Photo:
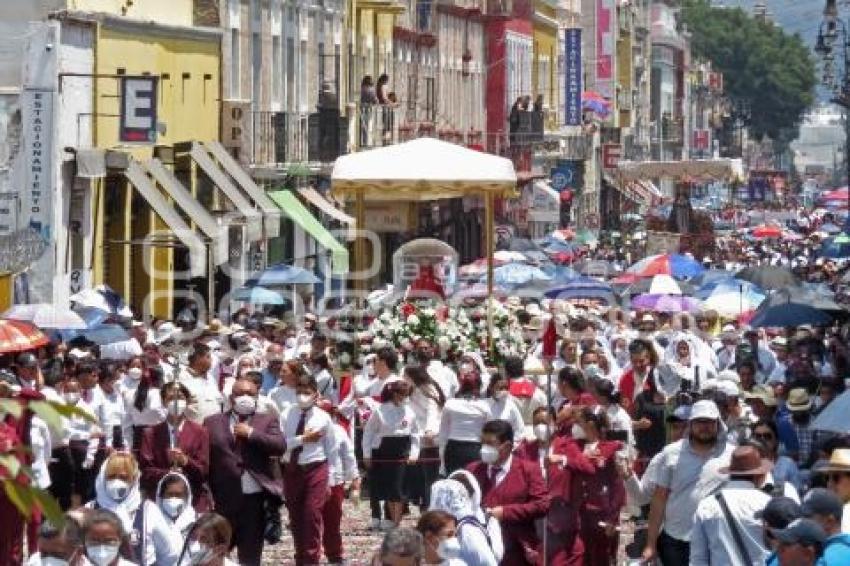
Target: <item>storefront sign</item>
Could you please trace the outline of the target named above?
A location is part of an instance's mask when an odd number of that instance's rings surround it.
[[[409,205],[405,203],[394,203],[392,204],[368,204],[365,210],[365,217],[364,228],[376,232],[405,232],[411,229],[410,222]]]
[[[29,226],[47,241],[50,241],[50,200],[53,193],[54,181],[52,162],[53,132],[53,92],[48,90],[26,89],[22,94],[22,114],[24,129],[24,163],[25,193],[22,197],[28,206]]]
[[[119,139],[124,142],[155,143],[157,136],[157,121],[158,79],[154,77],[128,77],[121,79],[120,129],[119,134]]]
[[[620,144],[603,144],[602,149],[602,160],[603,168],[609,170],[616,170],[621,159],[622,147]]]
[[[582,124],[582,32],[581,28],[565,29],[565,124],[578,126]]]
[[[615,95],[614,88],[614,29],[616,13],[614,0],[596,0],[596,91],[608,100],[613,100]]]
[[[573,161],[565,160],[559,162],[557,166],[550,171],[550,179],[552,188],[558,192],[570,189],[574,191],[579,191],[583,187],[584,181],[583,177],[584,165],[582,161]]]

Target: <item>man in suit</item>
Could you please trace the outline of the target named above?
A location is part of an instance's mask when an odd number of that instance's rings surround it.
[[[482,430],[481,462],[472,463],[468,469],[478,480],[482,493],[482,506],[488,514],[500,522],[505,552],[501,566],[532,566],[540,561],[540,543],[535,528],[534,521],[546,516],[550,503],[550,498],[538,463],[512,456],[514,434],[510,423],[504,420],[494,420],[485,424]]]
[[[231,544],[237,548],[239,565],[254,566],[260,564],[263,545],[265,522],[265,501],[267,497],[282,498],[282,486],[274,471],[274,461],[285,453],[285,443],[277,418],[269,415],[257,413],[258,384],[249,379],[239,378],[233,385],[231,396],[231,412],[209,416],[203,423],[210,436],[210,463],[209,478],[216,511],[229,520],[233,528],[233,539]]]
[[[153,499],[159,482],[169,471],[178,470],[186,476],[191,487],[193,505],[197,513],[212,511],[212,503],[207,483],[209,470],[209,436],[207,430],[200,425],[186,419],[185,414],[191,396],[186,386],[178,382],[171,382],[163,385],[161,392],[162,401],[167,413],[166,421],[145,430],[140,451],[141,484],[148,497]]]

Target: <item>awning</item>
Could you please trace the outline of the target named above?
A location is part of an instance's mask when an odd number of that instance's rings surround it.
[[[209,238],[214,247],[214,259],[216,266],[228,262],[228,233],[205,208],[193,196],[175,176],[163,165],[159,159],[153,159],[143,164],[157,182],[172,197],[178,206],[193,223]]]
[[[338,208],[326,198],[313,188],[309,187],[299,189],[299,194],[312,204],[318,208],[326,215],[344,224],[350,225],[354,225],[357,220]]]
[[[331,270],[333,274],[340,275],[349,272],[349,253],[346,247],[339,243],[329,231],[325,229],[322,225],[298,199],[290,190],[278,190],[267,194],[286,215],[319,243],[323,247],[331,253]]]
[[[124,175],[140,193],[166,225],[170,228],[176,238],[186,245],[190,253],[190,272],[193,277],[200,277],[205,275],[207,266],[206,253],[206,246],[196,232],[189,227],[171,206],[147,175],[146,170],[142,164],[131,159]]]
[[[245,218],[246,228],[246,234],[249,241],[261,240],[263,236],[261,215],[242,194],[240,190],[232,183],[230,179],[216,164],[205,150],[197,143],[193,141],[190,153],[192,158],[212,181],[220,188],[235,207]]]
[[[106,177],[106,150],[94,148],[95,149],[76,149],[76,163],[77,167],[76,176],[80,178],[93,179]]]
[[[280,224],[280,212],[275,204],[264,190],[258,186],[220,142],[216,141],[210,141],[202,144],[215,158],[221,166],[243,189],[254,202],[265,218],[265,238],[273,238],[279,236]]]

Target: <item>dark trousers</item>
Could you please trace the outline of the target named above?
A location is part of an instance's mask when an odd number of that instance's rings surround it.
[[[265,520],[265,501],[266,495],[262,493],[242,495],[241,506],[229,513],[220,513],[228,519],[233,530],[231,546],[237,548],[238,563],[243,566],[260,566],[264,540]],[[239,485],[234,487],[239,490]]]
[[[87,453],[87,442],[74,442],[69,446],[61,446],[52,450],[52,461],[48,467],[49,473],[52,481],[49,491],[57,500],[63,512],[70,509],[72,495],[79,495],[82,504],[94,499],[94,481],[95,473],[94,468],[86,469],[82,467]]]
[[[337,563],[342,562],[344,553],[343,542],[340,530],[343,508],[343,501],[345,496],[344,485],[341,484],[331,487],[329,496],[326,501],[322,512],[323,534],[322,541],[326,558],[331,563]]]
[[[619,539],[617,535],[609,538],[604,528],[599,526],[599,522],[605,520],[602,514],[584,509],[581,515],[581,524],[580,535],[585,547],[585,566],[608,566],[616,563],[616,558]]]
[[[577,531],[569,533],[548,533],[547,542],[546,566],[584,566],[585,547]]]
[[[289,525],[292,533],[295,550],[295,562],[297,566],[304,564],[318,564],[321,557],[321,542],[323,526],[323,511],[328,493],[328,466],[326,461],[302,466],[291,464],[287,465],[283,477],[286,504],[289,515]]]
[[[409,502],[418,506],[424,511],[430,507],[430,492],[432,484],[439,478],[439,472],[440,464],[438,447],[426,447],[421,449],[418,462],[407,467],[405,474],[405,494]]]
[[[480,455],[481,443],[464,441],[449,440],[446,445],[444,456],[445,471],[447,476],[459,469],[463,469],[470,464],[480,460]]]
[[[689,563],[690,547],[689,542],[676,539],[667,535],[663,530],[658,539],[657,545],[658,557],[663,566],[677,566]]]

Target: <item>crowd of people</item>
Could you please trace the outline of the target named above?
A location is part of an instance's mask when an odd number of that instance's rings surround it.
[[[240,310],[225,324],[215,318],[200,326],[180,328],[170,321],[127,322],[131,338],[121,354],[78,339],[1,360],[0,396],[49,400],[82,409],[55,431],[33,413],[3,417],[24,430],[35,484],[52,492],[68,519],[59,528],[35,515],[27,522],[7,506],[0,506],[0,564],[177,565],[261,564],[264,545],[292,537],[295,564],[346,563],[345,533],[341,532],[344,500],[368,493],[372,530],[387,533],[374,558],[376,564],[555,565],[610,565],[631,558],[664,566],[778,564],[785,566],[850,564],[850,437],[813,428],[814,417],[843,393],[850,369],[845,329],[840,326],[756,330],[707,312],[696,316],[624,311],[593,306],[574,309],[557,339],[555,356],[544,355],[544,332],[528,327],[526,355],[491,366],[485,352],[469,351],[448,360],[439,345],[422,338],[404,352],[387,345],[372,347],[368,334],[344,334],[312,314],[297,325]],[[552,300],[515,306],[521,320],[524,312],[555,310]],[[401,525],[407,515],[416,522],[415,530]],[[625,546],[620,539],[626,530],[635,534]]]

